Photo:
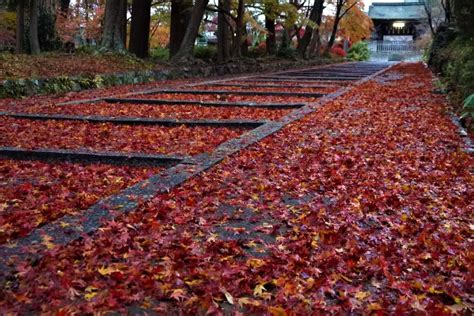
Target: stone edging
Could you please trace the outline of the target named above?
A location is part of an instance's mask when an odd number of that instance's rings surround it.
[[[462,125],[459,118],[453,113],[449,113],[448,115],[451,120],[453,123],[457,128],[457,132],[459,136],[460,136],[464,144],[464,146],[463,151],[464,151],[469,154],[473,154],[474,152],[474,145],[470,138],[468,133],[467,131]]]

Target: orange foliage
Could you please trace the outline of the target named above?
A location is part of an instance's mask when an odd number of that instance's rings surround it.
[[[162,25],[156,27],[152,26],[150,32],[150,46],[151,48],[160,47],[165,47],[169,44],[170,29],[168,25]]]
[[[354,43],[359,41],[370,37],[373,27],[373,22],[363,10],[364,4],[360,1],[354,6],[354,7],[350,9],[342,19],[339,24],[339,29],[337,33]],[[348,6],[352,5],[356,0],[348,0]]]
[[[343,37],[353,43],[370,37],[373,27],[373,22],[363,10],[364,6],[363,2],[359,0],[348,0],[344,6],[343,10],[354,5],[343,17],[339,23],[338,28],[337,35]],[[325,16],[320,30],[323,37],[329,37],[333,28],[334,16]]]

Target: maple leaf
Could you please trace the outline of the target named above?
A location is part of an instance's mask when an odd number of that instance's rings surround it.
[[[47,235],[43,235],[42,237],[43,243],[47,248],[48,249],[52,249],[56,247],[56,244],[52,243],[53,239],[51,236]]]
[[[265,287],[264,287],[266,283],[265,281],[265,283],[257,284],[254,289],[253,294],[255,296],[262,296],[264,291],[267,291]]]
[[[119,270],[113,267],[107,267],[101,266],[103,267],[98,268],[98,271],[101,275],[106,276],[104,275],[109,275],[115,272],[118,272]]]
[[[247,260],[247,265],[253,268],[259,268],[265,265],[266,264],[264,260],[252,258]]]
[[[362,301],[366,299],[366,298],[370,296],[370,292],[369,292],[360,291],[356,292],[354,296],[355,296],[355,298]]]
[[[171,296],[170,294],[170,297],[178,301],[182,301],[182,300],[186,299],[186,290],[177,288],[179,289],[173,289]]]
[[[90,300],[94,298],[98,293],[98,289],[97,288],[92,286],[88,286],[85,290],[86,294],[85,293],[84,297],[86,300]]]

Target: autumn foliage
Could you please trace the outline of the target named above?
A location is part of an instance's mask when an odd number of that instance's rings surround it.
[[[451,314],[468,312],[471,291],[469,246],[472,233],[472,176],[469,171],[474,159],[460,150],[461,141],[452,123],[443,113],[445,102],[441,96],[432,93],[432,76],[422,64],[403,64],[328,103],[314,112],[169,192],[156,195],[151,201],[141,204],[137,211],[107,223],[96,233],[66,246],[53,247],[44,258],[33,264],[26,262],[18,265],[16,277],[2,284],[0,291],[1,312],[88,313],[110,311],[156,313],[215,314],[225,311],[259,314],[341,314],[352,313],[397,314]]]

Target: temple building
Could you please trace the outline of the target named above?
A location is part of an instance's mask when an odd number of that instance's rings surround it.
[[[415,41],[428,31],[429,33],[429,26],[427,17],[424,6],[424,0],[400,0],[400,2],[393,2],[389,3],[381,2],[374,2],[369,8],[369,17],[373,20],[374,26],[374,31],[372,35],[372,50],[380,52],[408,51],[412,51],[416,50]]]

